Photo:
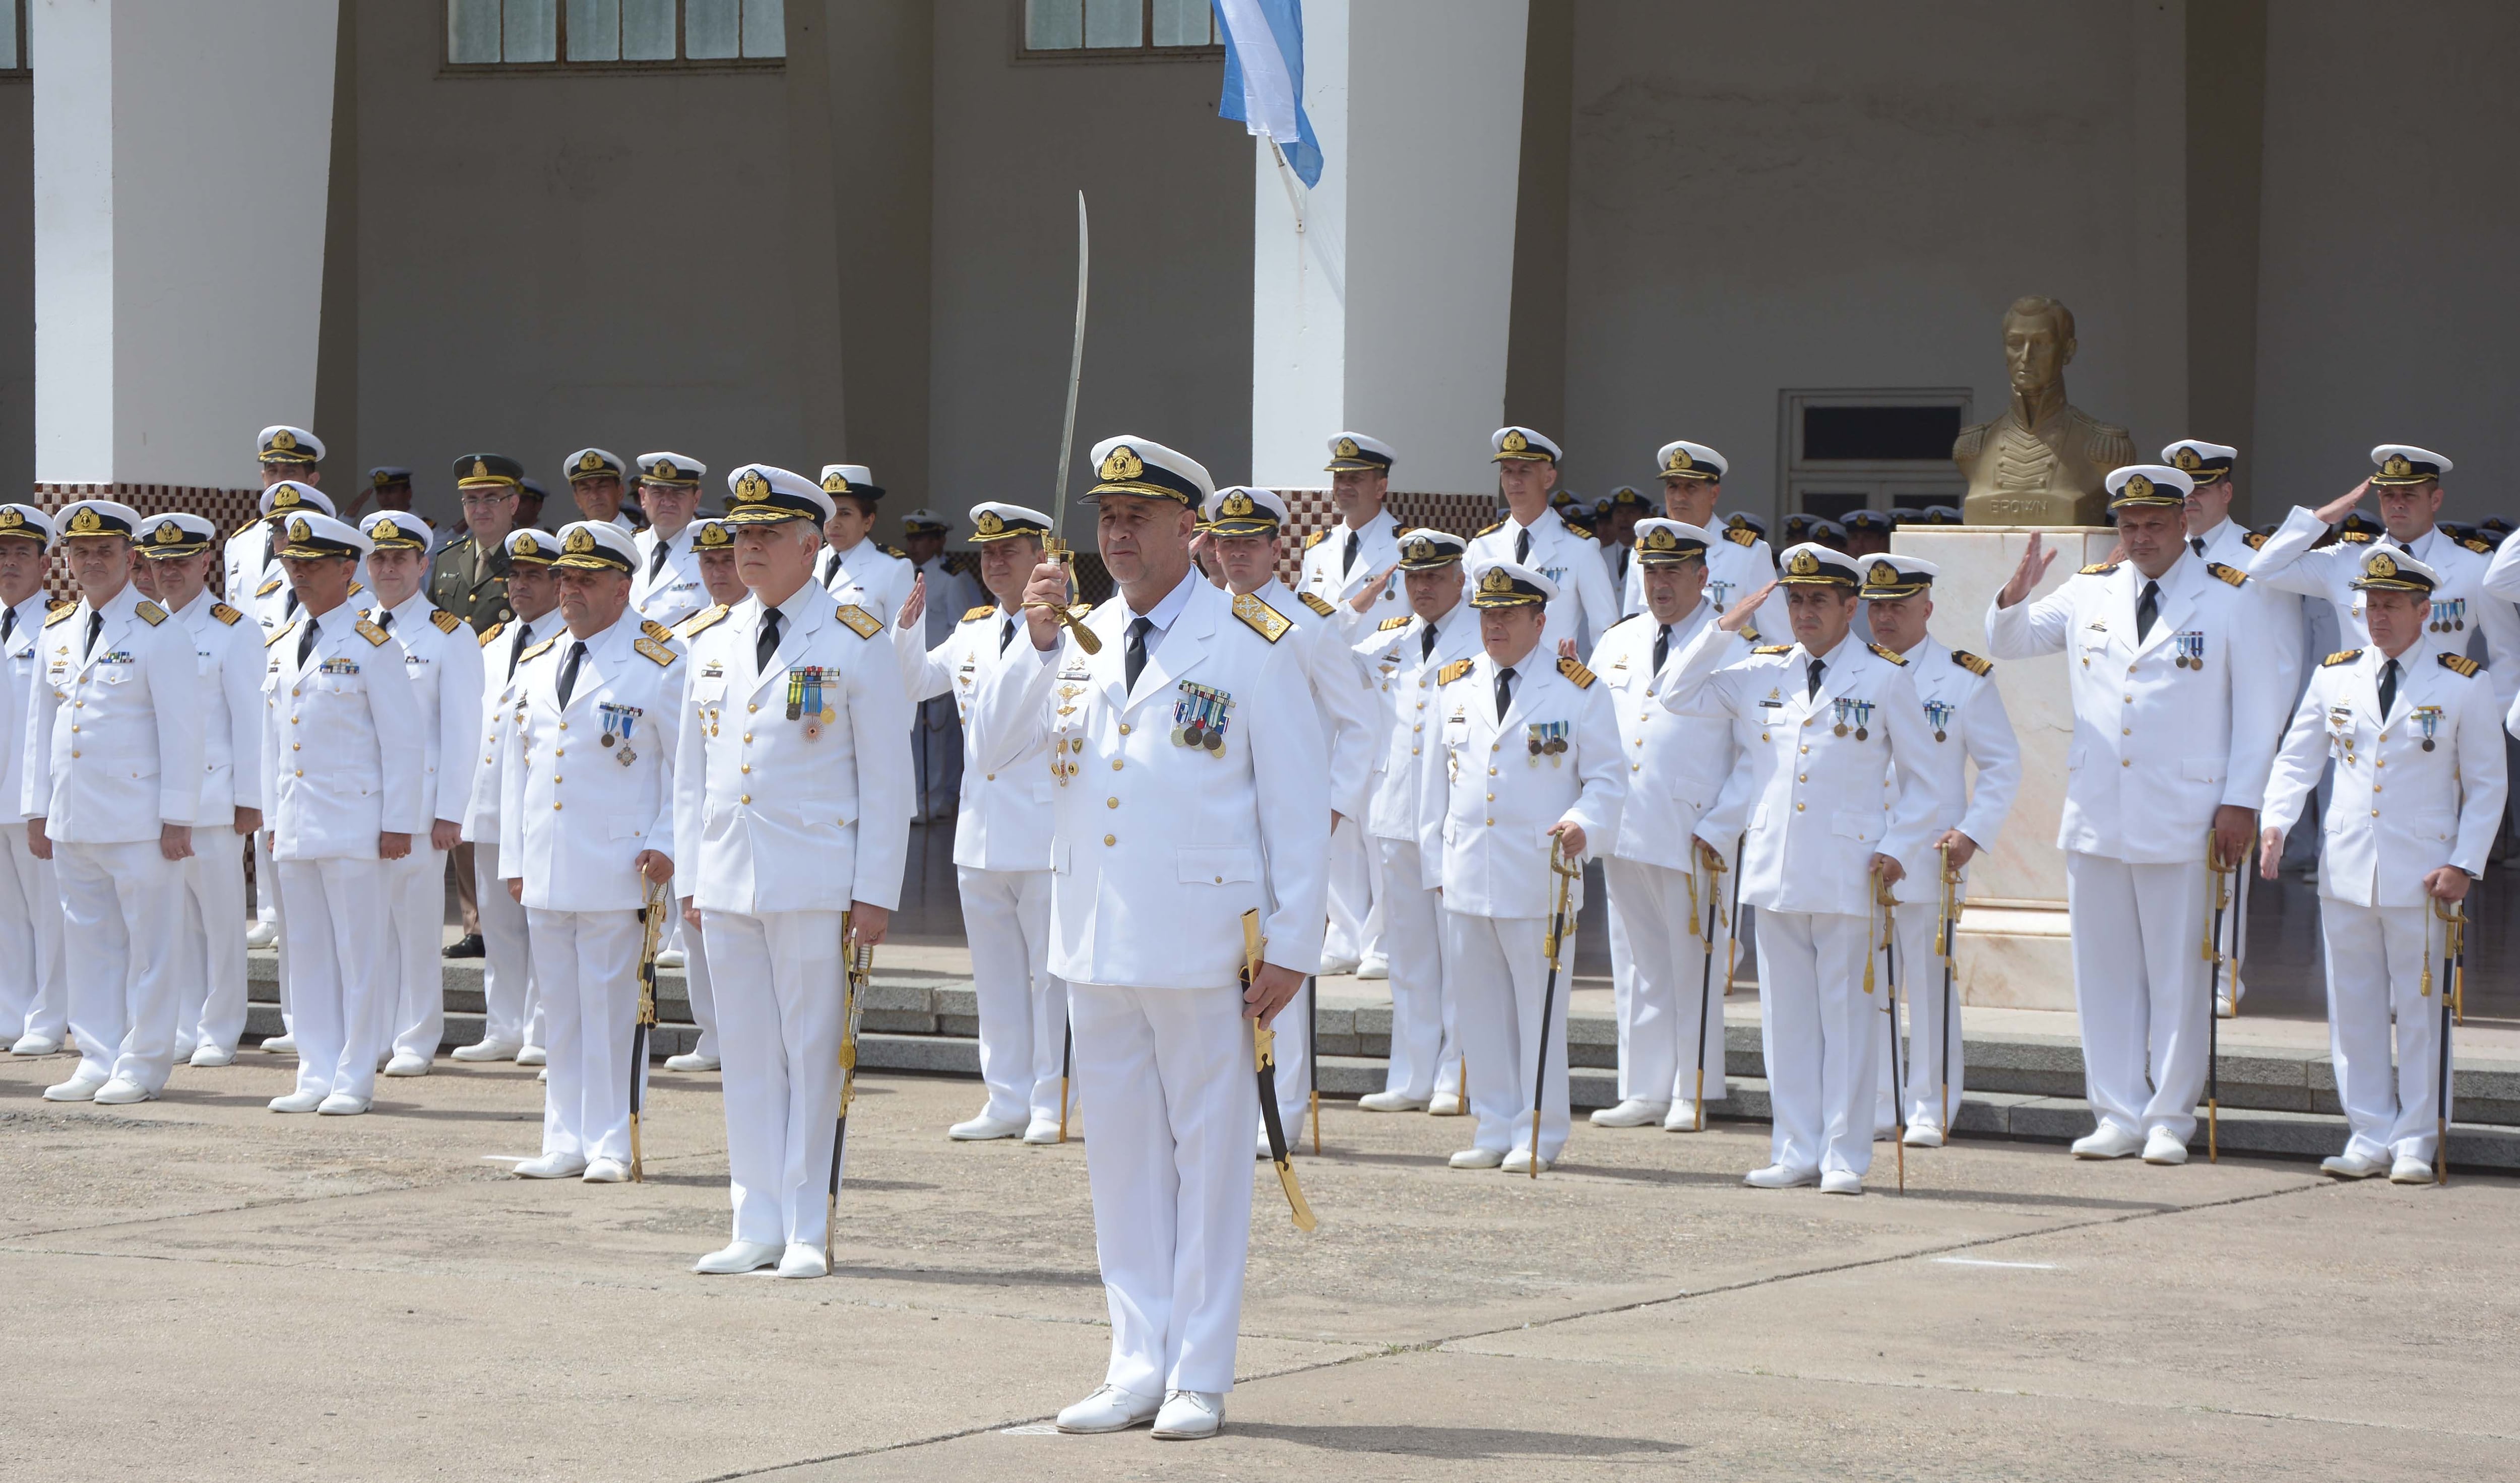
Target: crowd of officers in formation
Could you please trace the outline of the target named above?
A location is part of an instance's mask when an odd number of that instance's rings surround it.
[[[544,1146],[519,1177],[627,1178],[644,912],[669,913],[703,1039],[670,1067],[723,1070],[734,1230],[697,1272],[827,1273],[846,952],[884,940],[915,818],[951,816],[988,1100],[954,1140],[1090,1138],[1089,1175],[1114,1335],[1104,1385],[1059,1416],[1063,1428],[1211,1435],[1232,1380],[1256,1149],[1306,1110],[1314,974],[1387,976],[1394,1005],[1387,1084],[1365,1107],[1471,1117],[1455,1168],[1545,1171],[1568,1138],[1565,1011],[1552,892],[1588,859],[1605,867],[1621,1095],[1596,1125],[1692,1132],[1727,1096],[1722,1009],[1741,908],[1754,911],[1772,1153],[1748,1184],[1860,1194],[1878,1136],[1940,1145],[1966,1080],[1939,933],[2010,809],[2022,769],[1994,664],[2062,654],[2076,711],[2062,828],[2093,1130],[2076,1155],[2183,1161],[2207,1072],[2209,906],[2221,872],[2275,866],[2313,789],[2325,787],[2319,884],[2339,1091],[2352,1132],[2329,1173],[2428,1179],[2442,1096],[2427,961],[2437,921],[2480,876],[2502,816],[2520,548],[2435,526],[2447,458],[2391,444],[2347,496],[2252,534],[2228,520],[2233,449],[2190,439],[2106,480],[2121,552],[2033,598],[2054,556],[2035,537],[1986,613],[1984,657],[1931,637],[1937,564],[1888,548],[1886,517],[1818,523],[1773,554],[1756,519],[1716,515],[1727,460],[1686,439],[1658,450],[1659,514],[1629,489],[1588,510],[1553,501],[1559,447],[1533,427],[1493,434],[1504,517],[1473,537],[1400,525],[1385,506],[1395,451],[1361,431],[1329,439],[1334,524],[1307,541],[1292,591],[1279,580],[1287,506],[1133,435],[1097,444],[1087,504],[1114,597],[1079,606],[1048,513],[996,501],[969,510],[978,584],[938,561],[946,520],[909,517],[915,559],[870,540],[881,492],[864,466],[732,471],[724,516],[698,516],[706,469],[681,454],[580,451],[566,468],[583,519],[541,529],[517,461],[485,452],[455,461],[465,523],[450,537],[411,513],[408,470],[373,471],[374,513],[349,520],[318,485],[322,443],[304,428],[263,430],[261,517],[224,540],[206,519],[97,501],[0,508],[0,622],[16,828],[0,852],[0,1019],[19,1055],[76,1054],[48,1101],[127,1103],[158,1096],[174,1063],[227,1064],[244,1030],[248,933],[273,935],[296,1084],[274,1112],[364,1113],[379,1075],[427,1075],[444,1031],[438,957],[449,856],[485,962],[485,1034],[454,1058],[545,1063]],[[2324,601],[2350,648],[2306,660],[2302,603]],[[250,924],[241,836],[249,836],[264,922]],[[1252,1024],[1286,1025],[1271,1081]],[[77,598],[47,605],[55,550]]]

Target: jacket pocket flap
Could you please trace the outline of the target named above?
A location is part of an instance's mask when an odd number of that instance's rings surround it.
[[[1255,881],[1258,877],[1258,856],[1255,850],[1237,847],[1184,847],[1177,850],[1178,878],[1181,882],[1217,884]]]

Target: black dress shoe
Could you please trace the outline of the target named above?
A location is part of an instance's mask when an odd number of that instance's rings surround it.
[[[480,933],[470,933],[444,948],[442,956],[447,959],[476,959],[484,957],[486,949]]]

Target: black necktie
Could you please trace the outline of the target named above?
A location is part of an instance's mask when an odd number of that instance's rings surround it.
[[[669,555],[669,547],[666,541],[659,538],[652,554],[648,574],[651,582],[661,573]]]
[[[1824,666],[1821,659],[1814,657],[1808,660],[1807,699],[1815,698],[1822,685]]]
[[[1527,562],[1531,538],[1529,529],[1526,525],[1517,531],[1515,548],[1516,554],[1515,559],[1517,563]]]
[[[1420,630],[1420,652],[1421,664],[1430,658],[1436,640],[1436,633],[1433,624],[1429,623]]]
[[[2195,555],[2201,557],[2205,554],[2206,541],[2201,537],[2191,537],[2188,543]]]
[[[586,652],[586,644],[580,640],[572,643],[558,682],[558,697],[562,709],[568,704],[579,671],[580,664]]]
[[[1652,668],[1657,674],[1664,665],[1668,656],[1671,634],[1671,625],[1665,624],[1658,628],[1652,651]]]
[[[319,627],[317,620],[310,616],[306,621],[301,632],[301,638],[296,650],[296,664],[300,669],[307,663],[315,645]]]
[[[2387,660],[2384,666],[2378,689],[2380,714],[2384,724],[2393,704],[2397,690],[2399,667],[2397,659],[2392,658]]]
[[[1357,559],[1360,547],[1359,534],[1351,529],[1346,535],[1341,572],[1343,577],[1351,570]]]
[[[393,615],[389,610],[380,611],[377,620],[378,626],[390,634],[393,624]]]
[[[781,609],[769,607],[764,611],[756,640],[756,673],[766,673],[770,667],[779,646],[782,617]]]
[[[512,644],[506,672],[512,679],[521,654],[530,646],[532,639],[532,625],[529,621],[521,624]]]
[[[1501,726],[1510,704],[1510,683],[1516,672],[1511,666],[1498,670],[1495,680],[1494,691],[1498,722]]]
[[[92,656],[101,636],[102,616],[101,610],[92,610],[86,631],[83,658]]]
[[[1014,623],[1011,616],[1002,619],[1002,630],[999,648],[1002,655],[1010,646],[1014,633]]]
[[[5,646],[13,635],[17,622],[14,607],[0,613],[0,646]]]
[[[820,584],[827,586],[831,583],[839,568],[840,561],[840,554],[834,550],[826,554]]]
[[[2157,618],[2158,595],[2158,581],[2147,581],[2139,599],[2137,610],[2137,631],[2138,644],[2143,642]]]
[[[1133,691],[1147,660],[1146,636],[1152,628],[1151,620],[1142,616],[1133,618],[1127,629],[1124,655],[1125,690]]]
[[[292,587],[287,592],[284,608],[284,619],[293,617],[301,606],[300,599]]]

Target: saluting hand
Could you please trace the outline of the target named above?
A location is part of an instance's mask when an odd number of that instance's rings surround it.
[[[1400,568],[1395,563],[1384,569],[1362,588],[1356,596],[1348,601],[1352,610],[1360,614],[1366,613],[1381,597],[1392,574]]]
[[[1046,561],[1036,565],[1023,593],[1027,632],[1036,651],[1048,652],[1058,645],[1060,627],[1053,608],[1064,605],[1067,594],[1067,577],[1064,565],[1057,561]]]
[[[2316,517],[2321,523],[2332,526],[2340,522],[2359,506],[2370,488],[2370,479],[2366,477],[2349,492],[2315,512]]]
[[[2056,552],[2046,550],[2040,533],[2034,532],[2028,537],[2022,557],[2011,578],[1998,595],[1997,607],[2009,607],[2023,601],[2045,576],[2055,559]]]
[[[908,632],[923,612],[925,598],[925,579],[922,571],[915,577],[911,593],[901,606],[895,620],[896,629]]]
[[[1717,626],[1720,631],[1736,634],[1748,625],[1760,607],[1778,587],[1778,582],[1773,579],[1738,602],[1718,619]]]

